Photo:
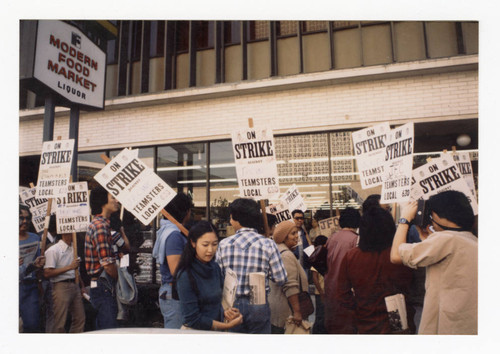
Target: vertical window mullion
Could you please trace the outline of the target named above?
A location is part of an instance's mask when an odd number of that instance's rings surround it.
[[[173,21],[166,21],[165,27],[164,52],[165,78],[164,76],[164,89],[169,90],[173,89],[173,82],[175,82],[173,79],[175,70],[173,62],[175,46],[175,27],[176,23]]]
[[[150,47],[151,25],[151,21],[143,21],[142,26],[143,26],[142,35],[142,39],[141,70],[141,93],[147,93],[149,90],[149,80],[150,58]]]
[[[215,84],[222,83],[222,67],[222,65],[221,67],[223,51],[222,53],[223,41],[221,35],[223,21],[216,21],[215,24],[215,46],[214,44],[215,52]]]
[[[363,39],[361,22],[360,20],[358,23],[359,36],[360,44],[360,45],[361,67],[365,66],[364,54],[363,47]]]
[[[270,75],[271,77],[276,76],[278,72],[277,55],[277,40],[276,25],[276,21],[270,21],[269,24],[270,31],[269,35],[270,49]]]
[[[196,57],[197,53],[196,48],[196,35],[197,30],[196,21],[189,21],[189,87],[196,87]]]
[[[426,22],[424,21],[422,21],[423,31],[424,39],[425,55],[426,59],[430,59],[429,54],[428,41],[427,37]]]
[[[301,21],[297,21],[297,35],[299,47],[299,73],[304,73],[304,67],[303,48],[303,34],[302,25],[306,22]]]
[[[248,22],[246,21],[241,21],[240,28],[241,41],[242,53],[242,80],[247,80],[248,78],[248,64],[247,43],[247,30],[246,30]]]
[[[118,63],[118,96],[125,96],[127,92],[127,79],[128,51],[129,43],[130,21],[120,21],[119,28],[119,38],[116,40],[119,41],[119,47],[120,49]]]
[[[455,22],[456,33],[457,39],[457,44],[458,54],[460,55],[465,54],[465,47],[463,33],[462,23],[460,22]]]
[[[331,70],[335,69],[334,42],[334,40],[333,21],[328,21],[328,35],[329,39],[330,55],[330,68]]]

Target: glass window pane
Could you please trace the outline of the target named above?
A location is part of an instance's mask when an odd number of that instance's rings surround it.
[[[138,148],[139,152],[138,156],[140,160],[150,168],[154,169],[154,148]],[[113,158],[119,154],[123,149],[119,149],[121,150],[111,150],[110,153],[110,157]]]
[[[106,152],[100,151],[98,152],[79,152],[78,155],[77,170],[78,168],[78,177],[79,181],[87,181],[89,190],[91,190],[97,186],[98,184],[93,178],[106,164],[100,156]]]
[[[233,235],[234,231],[229,224],[229,217],[228,206],[234,199],[239,198],[239,189],[236,174],[234,155],[231,141],[226,141],[210,143],[210,220],[218,227],[220,236],[223,237]]]
[[[182,192],[191,196],[194,204],[194,208],[192,212],[192,219],[197,220],[205,219],[206,211],[206,144],[202,143],[195,143],[191,144],[181,144],[159,147],[157,161],[157,174],[171,187],[178,192]]]

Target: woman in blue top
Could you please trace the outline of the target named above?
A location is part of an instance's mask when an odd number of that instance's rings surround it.
[[[223,280],[220,268],[214,259],[218,244],[218,238],[215,230],[209,221],[200,221],[190,229],[187,243],[182,254],[175,276],[177,281],[177,290],[181,306],[183,322],[186,327],[201,330],[226,330],[242,323],[243,319],[238,309],[234,308],[223,311],[221,302],[222,298]]]

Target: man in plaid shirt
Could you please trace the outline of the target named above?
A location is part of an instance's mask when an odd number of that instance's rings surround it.
[[[89,225],[85,238],[85,264],[88,275],[91,277],[90,300],[97,312],[96,321],[96,329],[113,328],[118,326],[116,320],[118,309],[115,294],[115,285],[118,278],[118,271],[113,250],[113,246],[121,237],[119,233],[115,233],[115,237],[112,236],[110,226],[110,215],[119,209],[119,205],[117,200],[100,185],[90,193],[90,201],[91,213],[96,216]]]
[[[229,207],[231,225],[236,230],[236,234],[221,241],[217,250],[216,259],[221,268],[224,275],[227,268],[231,269],[238,275],[238,284],[236,292],[236,298],[233,306],[238,308],[243,317],[243,323],[230,331],[243,333],[271,334],[270,310],[266,295],[270,292],[269,280],[281,285],[287,281],[287,275],[275,242],[258,233],[261,216],[258,204],[254,200],[241,198],[233,201]],[[250,297],[249,274],[254,272],[261,272],[265,273],[266,303],[261,305],[251,304]]]

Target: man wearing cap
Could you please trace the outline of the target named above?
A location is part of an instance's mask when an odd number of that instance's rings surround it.
[[[79,284],[75,283],[75,271],[79,266],[80,258],[74,258],[72,246],[72,234],[64,233],[58,242],[47,250],[45,254],[46,260],[44,272],[44,276],[50,279],[52,286],[52,291],[54,322],[51,331],[53,333],[65,333],[65,324],[67,319],[68,313],[71,315],[71,326],[69,332],[74,333],[83,332],[85,323],[85,314],[82,299],[82,293],[80,289],[80,285],[83,287],[83,281]]]
[[[238,308],[243,317],[244,321],[241,325],[234,327],[231,331],[243,333],[271,334],[270,310],[267,298],[270,290],[269,279],[280,285],[285,283],[287,279],[286,271],[275,242],[258,233],[261,217],[259,206],[254,200],[241,198],[233,201],[229,206],[230,222],[236,232],[233,236],[227,237],[220,242],[216,255],[216,260],[225,276],[227,268],[234,271],[239,279],[236,291],[236,297],[233,307]],[[249,274],[263,272],[265,276],[266,304],[251,304],[250,299],[251,290],[249,283]]]

